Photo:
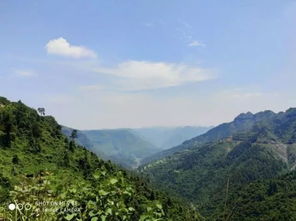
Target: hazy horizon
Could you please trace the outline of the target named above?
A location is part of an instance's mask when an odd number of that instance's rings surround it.
[[[112,128],[90,128],[92,129],[85,128],[79,129],[81,128],[76,128],[65,125],[61,125],[63,126],[71,129],[75,129],[87,131],[96,130],[118,130],[133,129],[131,130],[138,129],[155,129],[153,128],[162,129],[166,129],[183,128],[189,127],[198,128],[211,128],[217,126],[217,125],[206,126],[194,125],[189,125],[171,126],[158,126],[140,127],[128,127],[116,128],[118,127]]]

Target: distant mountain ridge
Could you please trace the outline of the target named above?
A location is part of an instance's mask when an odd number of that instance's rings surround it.
[[[188,126],[183,126],[185,127],[159,127],[143,128],[131,129],[133,132],[140,136],[144,139],[150,142],[160,149],[164,150],[181,144],[185,141],[192,138],[204,133],[213,127]]]
[[[296,108],[291,108],[284,112],[275,113],[271,111],[265,111],[255,114],[249,113],[241,114],[229,123],[222,124],[212,129],[206,133],[185,142],[181,145],[165,151],[166,156],[157,160],[140,167],[139,171],[150,177],[154,183],[173,194],[177,195],[201,205],[204,215],[208,215],[222,208],[217,208],[218,202],[223,202],[225,195],[225,187],[231,192],[236,191],[238,187],[259,180],[272,178],[276,176],[284,174],[295,169],[296,165]]]
[[[228,137],[234,134],[234,133],[246,131],[251,129],[257,122],[270,119],[276,115],[274,112],[268,110],[266,111],[260,112],[256,114],[252,114],[251,112],[243,113],[237,116],[232,122],[226,123],[221,124],[209,130],[205,133],[185,141],[180,145],[174,147],[155,154],[143,160],[147,163],[163,158],[170,155],[176,152],[184,150],[191,147],[193,143],[196,145],[200,145],[204,144],[208,142],[218,141],[219,139],[223,139]]]
[[[88,130],[78,131],[78,136],[76,141],[101,157],[106,160],[110,160],[125,167],[129,168],[133,168],[137,167],[140,163],[141,159],[147,156],[157,152],[158,150],[154,145],[144,140],[137,136],[128,129],[115,129],[113,130]],[[67,129],[64,127],[62,131],[65,135],[70,136],[72,129]]]
[[[78,136],[76,140],[77,143],[86,147],[93,152],[102,157],[106,160],[110,160],[126,168],[135,168],[142,164],[143,160],[148,157],[159,152],[165,148],[168,148],[181,143],[185,140],[200,134],[208,130],[208,127],[191,127],[178,127],[174,128],[164,127],[129,129],[113,129],[91,130],[78,130]],[[67,127],[63,127],[62,132],[69,137],[73,129]]]

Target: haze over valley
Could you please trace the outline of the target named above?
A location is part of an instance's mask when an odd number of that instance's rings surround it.
[[[181,144],[186,140],[206,132],[210,127],[188,127],[180,127],[174,128],[164,127],[129,129],[98,130],[79,130],[77,135],[76,142],[86,147],[104,159],[112,161],[119,164],[124,167],[131,168],[135,168],[139,166],[145,158],[149,157],[161,151]],[[62,131],[66,136],[70,137],[73,130],[63,126]]]

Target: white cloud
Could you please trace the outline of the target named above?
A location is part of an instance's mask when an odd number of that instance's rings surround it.
[[[82,46],[76,46],[72,45],[65,39],[61,37],[59,38],[50,40],[46,45],[46,49],[48,54],[54,54],[69,57],[77,58],[81,58],[85,57],[86,58],[94,58],[96,57],[96,53],[93,51]]]
[[[30,70],[15,70],[15,74],[19,76],[26,77],[32,77],[37,75],[34,71]]]
[[[209,70],[198,67],[191,66],[183,64],[168,63],[162,62],[139,61],[131,60],[119,64],[113,68],[98,68],[96,71],[101,73],[113,75],[119,77],[117,84],[124,88],[131,90],[140,90],[160,88],[182,85],[183,84],[193,82],[200,82],[208,80],[213,78],[213,73]]]
[[[207,45],[199,41],[195,40],[193,41],[192,41],[187,45],[190,47],[204,47]]]

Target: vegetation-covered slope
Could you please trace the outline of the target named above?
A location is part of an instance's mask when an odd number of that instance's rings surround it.
[[[169,191],[200,205],[204,213],[208,215],[216,209],[219,204],[218,202],[224,200],[226,187],[230,192],[245,184],[261,179],[271,178],[294,169],[296,164],[296,109],[289,109],[288,111],[275,114],[269,111],[256,114],[241,115],[232,122],[213,129],[206,134],[184,143],[184,147],[179,147],[179,151],[169,156],[141,167],[140,171],[149,175],[158,186],[162,186]],[[219,129],[225,127],[226,133]],[[235,127],[240,128],[235,131]],[[214,141],[209,141],[211,137]],[[213,131],[217,131],[216,135]]]
[[[122,166],[128,168],[135,168],[139,165],[141,160],[146,157],[152,155],[160,150],[152,144],[133,133],[131,129],[111,129],[109,130],[86,130],[78,131],[77,137],[76,141],[80,144],[86,147],[93,152],[104,159],[109,160]],[[70,137],[72,129],[63,127],[63,133]]]
[[[191,127],[155,127],[149,128],[127,129],[92,130],[78,130],[76,142],[97,154],[99,156],[106,160],[110,160],[115,163],[127,168],[136,168],[141,164],[146,162],[145,160],[157,153],[163,150],[180,144],[184,141],[203,133],[210,128],[204,127]],[[66,136],[70,137],[73,129],[63,126],[62,131]]]
[[[1,97],[0,102],[0,216],[10,220],[93,220],[200,220],[199,216],[194,209],[190,209],[158,192],[152,191],[143,180],[117,168],[109,162],[105,162],[89,151],[62,135],[61,128],[51,116],[39,116],[36,111],[19,102],[11,102]],[[17,207],[10,206],[11,210],[7,208],[11,202]]]
[[[296,174],[295,171],[276,178],[261,180],[236,188],[235,190],[231,190],[229,195],[217,206],[218,208],[215,212],[208,215],[208,220],[221,220],[242,221],[246,220],[283,221],[292,221],[296,220]]]
[[[195,146],[202,145],[209,142],[219,141],[220,140],[231,136],[236,133],[250,130],[257,122],[268,120],[274,117],[276,114],[271,111],[266,111],[255,114],[255,115],[249,112],[241,114],[234,119],[234,121],[228,123],[224,123],[218,126],[211,129],[207,132],[199,136],[197,136],[191,139],[186,141],[180,145],[163,151],[155,154],[145,159],[146,163],[158,160],[162,158],[173,154],[173,153],[181,151],[190,148],[194,145]]]
[[[62,133],[70,139],[74,139],[75,143],[81,146],[86,147],[89,149],[94,145],[92,143],[84,133],[82,133],[82,131],[74,129],[68,127],[62,126],[61,131]],[[77,135],[73,138],[71,137],[73,132],[77,133],[75,134]]]

